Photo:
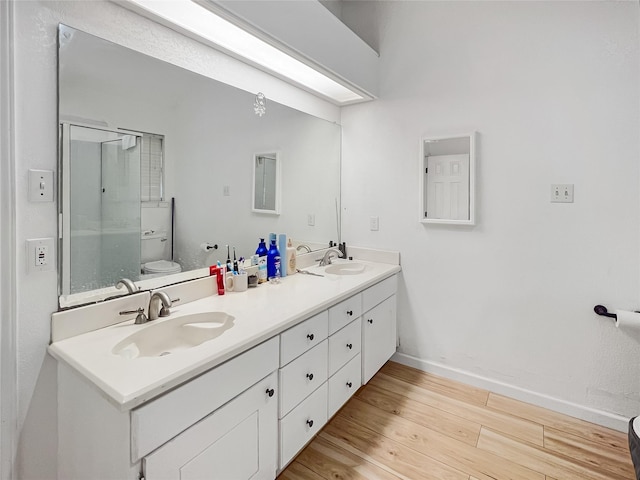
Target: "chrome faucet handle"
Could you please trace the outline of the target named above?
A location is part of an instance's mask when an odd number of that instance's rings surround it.
[[[144,308],[141,307],[136,310],[121,311],[120,310],[119,315],[128,315],[132,314],[137,313],[137,315],[134,324],[142,324],[146,323],[148,319],[144,312]]]

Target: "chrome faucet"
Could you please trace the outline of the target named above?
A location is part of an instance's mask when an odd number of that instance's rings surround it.
[[[309,253],[311,252],[311,248],[307,245],[305,244],[301,244],[296,247],[296,251],[306,250],[307,253]]]
[[[335,257],[343,257],[343,255],[341,251],[331,248],[326,251],[324,255],[320,261],[319,266],[322,266],[331,265],[331,259]]]
[[[117,289],[121,289],[123,286],[127,288],[129,295],[138,291],[138,289],[132,280],[131,280],[127,278],[122,278],[117,282],[115,286]]]
[[[172,301],[166,293],[162,291],[156,291],[152,293],[148,309],[148,320],[151,321],[156,319],[159,317],[165,317],[170,315],[169,309],[172,305]],[[160,308],[160,303],[162,305]]]

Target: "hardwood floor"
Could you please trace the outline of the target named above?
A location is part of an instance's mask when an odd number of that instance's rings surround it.
[[[390,361],[355,395],[281,474],[278,480],[398,480],[492,480],[501,479],[546,480],[634,480],[635,476],[629,454],[626,434],[416,370]]]

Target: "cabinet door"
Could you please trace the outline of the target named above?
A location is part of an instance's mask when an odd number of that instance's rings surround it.
[[[277,465],[277,445],[274,439],[278,437],[277,414],[277,376],[275,372],[228,403],[188,429],[143,459],[144,472],[146,480],[172,479],[191,480],[214,479],[235,480],[272,480],[275,476]]]
[[[363,384],[367,383],[370,379],[394,353],[396,349],[396,296],[393,295],[363,315],[362,330],[362,378]]]

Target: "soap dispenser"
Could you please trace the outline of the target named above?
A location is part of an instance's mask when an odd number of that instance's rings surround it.
[[[293,246],[290,238],[289,237],[286,249],[286,255],[285,260],[286,258],[287,269],[288,275],[292,275],[296,273],[297,265],[296,250]]]

